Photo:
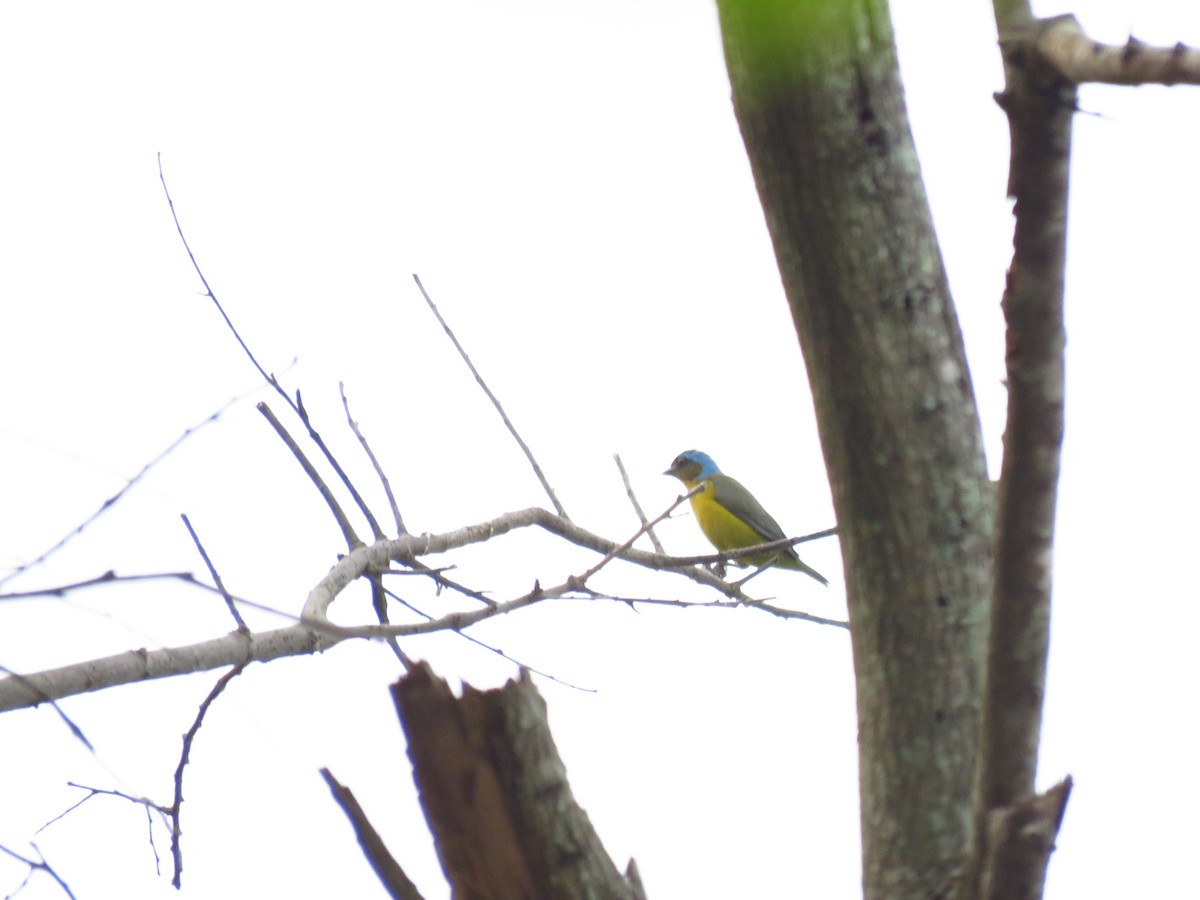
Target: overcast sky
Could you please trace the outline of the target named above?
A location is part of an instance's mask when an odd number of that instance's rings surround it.
[[[161,159],[185,232],[210,283],[264,366],[294,390],[381,512],[387,507],[341,416],[338,381],[388,473],[412,531],[441,531],[546,501],[520,453],[423,304],[410,276],[418,272],[580,524],[618,540],[637,527],[611,457],[620,452],[646,508],[665,509],[679,485],[660,474],[679,451],[698,446],[751,488],[791,535],[831,527],[833,512],[801,360],[732,110],[712,3],[677,0],[511,2],[291,4],[4,4],[0,21],[0,576],[59,539],[173,440],[235,397],[243,398],[164,461],[116,509],[13,589],[68,582],[105,572],[203,571],[178,515],[187,512],[231,590],[292,615],[336,558],[341,537],[309,483],[253,407],[270,396],[205,297],[172,225],[155,164]],[[1050,874],[1051,897],[1171,897],[1193,888],[1198,806],[1196,512],[1200,499],[1194,440],[1199,94],[1192,88],[1086,89],[1076,127],[1068,286],[1068,425],[1055,573],[1057,604],[1040,783],[1077,779]],[[855,700],[846,632],[756,613],[665,610],[560,600],[479,627],[476,636],[572,686],[539,678],[573,786],[619,866],[635,855],[653,897],[859,897]],[[216,704],[193,750],[184,810],[184,897],[384,896],[316,772],[323,765],[352,788],[427,898],[445,897],[386,688],[398,667],[384,647],[350,643],[318,657],[251,667]],[[92,756],[47,708],[0,715],[0,844],[27,853],[33,839],[80,897],[172,897],[165,833],[155,835],[164,873],[157,876],[143,813],[121,801],[97,798],[35,836],[37,829],[82,796],[68,780],[168,801],[180,743],[215,672],[65,700],[63,706],[98,749]],[[993,472],[999,467],[1004,397],[999,301],[1011,246],[1005,121],[990,97],[1002,84],[993,26],[985,2],[896,2],[896,25],[917,143],[968,346]],[[228,631],[228,615],[214,597],[159,583],[0,606],[0,665],[26,672],[143,646],[183,645]],[[593,556],[522,533],[448,557],[460,579],[504,598],[586,569]],[[1200,44],[1200,13],[1168,0],[1116,6],[1096,0],[1067,6],[1098,39]],[[835,541],[804,548],[830,588],[790,572],[764,573],[754,588],[811,614],[845,617],[844,589]],[[405,643],[455,684],[500,685],[514,666],[452,635]],[[612,566],[600,586],[631,595],[705,597],[687,583]],[[705,552],[695,521],[684,515],[659,530],[672,552]],[[355,590],[334,606],[339,622],[370,621],[369,603]],[[0,857],[0,890],[15,890],[24,868]],[[49,878],[34,877],[23,898],[61,897]],[[434,613],[449,602],[414,584],[408,595]],[[287,619],[258,613],[251,624],[275,628]]]

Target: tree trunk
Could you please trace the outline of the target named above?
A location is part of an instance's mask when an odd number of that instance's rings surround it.
[[[980,427],[960,333],[929,211],[905,109],[889,12],[884,0],[719,0],[718,6],[735,106],[808,371],[836,511],[845,567],[858,700],[864,897],[889,899],[947,897],[963,861],[969,828],[990,585],[991,509]]]

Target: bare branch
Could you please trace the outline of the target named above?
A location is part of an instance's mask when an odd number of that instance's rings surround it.
[[[340,784],[327,768],[322,768],[320,772],[336,801],[350,821],[363,852],[378,877],[391,896],[397,900],[423,900],[422,895],[387,848],[382,838],[372,824],[350,789]]]
[[[165,824],[171,810],[156,803],[145,797],[137,797],[119,790],[99,788],[68,780],[67,785],[82,790],[89,791],[88,795],[72,805],[39,828],[39,833],[63,818],[95,796],[111,796],[145,808],[162,816]]]
[[[112,569],[101,575],[75,582],[38,589],[0,594],[0,602],[47,596],[61,597],[73,591],[117,583],[157,580],[181,580],[208,588],[197,580],[192,572],[177,572],[147,573],[121,576],[116,574]]]
[[[826,618],[796,610],[782,608],[763,602],[746,604],[752,608],[761,610],[780,618],[796,619],[822,625],[826,625],[849,630],[849,623],[845,621]]]
[[[264,415],[301,465],[309,478],[317,488],[336,520],[350,550],[362,544],[348,519],[334,495],[301,449],[272,411],[264,401],[255,407]],[[377,525],[372,526],[377,530]]]
[[[731,601],[726,600],[706,601],[691,601],[674,598],[632,597],[604,595],[593,593],[589,599],[604,599],[624,603],[636,609],[637,604],[687,609],[694,608],[731,610],[745,607],[769,613],[779,618],[794,619],[845,629],[849,629],[849,623],[842,620],[830,619],[798,611],[775,606],[764,600],[751,599]]]
[[[992,815],[1034,793],[1049,648],[1054,528],[1064,426],[1065,342],[1063,307],[1071,122],[1078,100],[1075,84],[1037,61],[1024,43],[1004,42],[1006,88],[997,99],[1009,118],[1011,137],[1009,192],[1015,201],[1014,255],[1002,304],[1006,322],[1006,366],[1009,397],[1002,466],[996,502],[990,621],[971,832],[960,897],[980,897],[994,853]],[[1044,887],[1045,855],[1039,879],[1012,896],[1040,897]],[[1032,43],[1043,29],[1057,26],[1053,21],[1035,23],[1023,29]]]
[[[205,294],[213,303],[224,320],[228,328],[260,375],[271,385],[280,390],[278,382],[274,375],[268,374],[245,343],[212,290],[196,259],[184,234],[168,188],[166,184],[162,167],[161,152],[157,156],[159,175],[177,232],[192,264],[205,289]]]
[[[235,621],[238,631],[245,632],[249,630],[237,609],[233,599],[225,587],[216,569],[191,524],[186,514],[182,514],[181,518],[208,569],[230,612]]]
[[[1032,51],[1063,78],[1075,84],[1100,83],[1119,85],[1159,84],[1163,85],[1200,84],[1200,51],[1180,43],[1170,47],[1155,47],[1144,44],[1131,36],[1124,45],[1108,45],[1089,39],[1073,16],[1068,15],[1040,21],[1034,26],[1037,32],[1032,44]],[[1013,35],[1002,35],[1002,47],[1007,47],[1013,40]],[[1024,40],[1019,31],[1015,39],[1018,45]]]
[[[212,704],[232,680],[244,670],[246,663],[242,662],[235,665],[218,680],[200,705],[196,717],[188,731],[184,735],[181,755],[174,777],[174,800],[169,816],[171,821],[172,855],[174,865],[173,886],[178,889],[181,884],[182,862],[181,833],[181,813],[183,798],[183,777],[190,755],[192,745],[207,713]]]
[[[115,686],[209,670],[242,662],[264,662],[283,657],[315,653],[335,645],[340,641],[302,624],[270,631],[245,634],[235,631],[220,638],[176,648],[131,650],[111,656],[22,676],[0,679],[0,712],[36,706],[48,701],[104,689]]]
[[[46,860],[36,845],[31,845],[38,855],[37,860],[27,858],[3,845],[0,845],[0,851],[29,866],[30,872],[22,886],[28,882],[28,878],[36,871],[43,871],[53,879],[67,896],[75,900],[75,896],[67,884]],[[21,888],[11,892],[8,896],[14,896]]]
[[[380,625],[385,626],[390,624],[387,606],[387,595],[396,596],[384,588],[382,578],[382,573],[373,572],[369,575],[372,597],[372,604]],[[395,655],[405,671],[411,671],[414,663],[412,659],[401,649],[395,636],[389,635],[384,638],[385,642]]]
[[[495,606],[495,601],[482,592],[464,586],[455,581],[445,577],[444,572],[451,567],[447,567],[439,569],[426,566],[417,560],[404,561],[404,564],[414,567],[410,570],[401,570],[389,569],[381,574],[387,575],[408,576],[427,576],[433,580],[440,594],[441,588],[447,588],[489,606]]]
[[[111,570],[100,575],[76,582],[61,585],[56,585],[29,591],[0,594],[0,601],[24,599],[42,596],[64,596],[73,591],[121,583],[160,580],[178,580],[204,591],[222,595],[222,591],[216,587],[201,581],[191,572],[176,572],[146,573],[130,575],[119,575]],[[299,616],[238,595],[229,594],[230,599],[240,606],[252,608],[278,616],[294,622],[299,620]],[[423,574],[409,571],[407,574]]]
[[[193,266],[205,289],[205,295],[212,301],[231,332],[256,369],[285,401],[306,427],[310,439],[316,444],[351,495],[371,527],[374,535],[383,534],[371,511],[343,469],[312,425],[300,399],[298,391],[295,400],[283,389],[275,375],[266,372],[240,335],[214,293],[190,248],[179,221],[172,199],[166,184],[159,153],[158,164],[160,180],[178,233]]]
[[[414,273],[413,278],[426,302],[476,380],[499,414],[505,426],[516,441],[534,470],[535,474],[559,516],[565,519],[570,519],[528,446],[518,433],[503,409],[498,399],[491,391],[451,329],[426,291],[419,277]]]
[[[1009,398],[1001,475],[998,487],[988,660],[982,724],[980,781],[986,808],[998,807],[1033,792],[1048,648],[1053,538],[1064,419],[1064,348],[1063,301],[1071,119],[1077,103],[1074,85],[1023,64],[1028,58],[1014,52],[1006,56],[1006,90],[1000,101],[1010,120],[1012,147],[1009,190],[1015,201],[1014,253],[1002,305],[1006,321],[1006,363]]]
[[[488,600],[485,608],[469,612],[452,612],[437,619],[413,624],[346,627],[329,623],[327,609],[348,585],[361,576],[386,572],[390,560],[404,564],[419,557],[486,541],[518,528],[535,526],[602,555],[607,561],[616,558],[651,569],[670,571],[720,591],[727,597],[749,605],[760,602],[705,569],[687,564],[687,558],[663,557],[605,539],[541,508],[528,508],[442,534],[407,535],[356,547],[342,557],[309,593],[298,624],[267,632],[234,632],[223,637],[182,647],[131,651],[91,661],[0,680],[0,711],[33,706],[65,697],[139,681],[322,651],[346,639],[382,639],[447,630],[460,630],[494,616],[506,614],[550,598],[592,593],[580,576],[572,576],[560,584],[546,589],[536,583],[529,592],[503,603]],[[807,614],[787,614],[802,619]]]
[[[595,689],[581,686],[567,681],[515,658],[499,648],[489,644],[463,631],[453,631],[457,636],[486,650],[522,669],[526,669],[535,674],[574,690],[589,693],[595,693]],[[406,608],[427,621],[434,621],[436,617],[425,612],[406,600],[389,590],[386,594]],[[412,665],[405,665],[406,670],[411,671]],[[490,606],[496,607],[495,602],[489,602]]]
[[[164,807],[144,797],[139,798],[118,790],[95,788],[68,780],[68,786],[88,791],[87,795],[42,825],[36,833],[40,833],[75,810],[94,797],[102,795],[116,797],[127,801],[144,809],[147,822],[147,839],[155,860],[155,874],[161,874],[161,862],[154,836],[153,814],[158,814],[169,833],[173,827],[175,808]]]
[[[403,535],[406,531],[398,505],[389,481],[367,441],[361,432],[357,421],[351,416],[345,392],[344,383],[339,382],[339,390],[348,425],[356,436],[367,455],[383,487],[391,509],[397,529],[397,535]],[[375,535],[376,539],[384,538],[384,533],[376,531]]]
[[[838,533],[835,527],[795,538],[785,538],[720,553],[681,557],[668,557],[674,565],[707,565],[732,562],[736,564],[736,560],[749,555],[760,555],[776,550],[834,536]]]
[[[525,594],[483,609],[464,612],[452,612],[423,623],[382,626],[338,626],[325,620],[311,620],[310,625],[326,636],[340,640],[351,639],[374,639],[446,631],[460,632],[487,619],[517,611],[545,600],[559,598],[609,599],[631,605],[638,603],[680,606],[728,606],[732,608],[743,606],[759,607],[778,616],[809,620],[816,623],[847,627],[845,622],[825,619],[800,612],[762,605],[764,601],[746,596],[738,584],[726,582],[706,570],[686,568],[671,570],[718,589],[737,602],[730,604],[622,597],[591,590],[579,576],[572,575],[560,584],[544,587],[538,582]],[[627,559],[626,553],[618,558]]]
[[[623,544],[608,551],[601,560],[577,578],[582,583],[595,574],[613,559],[625,553],[641,535],[650,531],[655,524],[669,517],[672,512],[691,497],[705,490],[707,486],[699,483],[685,494],[678,496],[674,502],[662,513],[652,521],[644,521],[632,537],[626,540]]]
[[[0,586],[44,562],[114,506],[156,466],[166,458],[191,436],[206,426],[218,420],[223,413],[248,395],[244,394],[233,398],[202,421],[188,428],[161,452],[146,464],[118,491],[103,502],[100,507],[62,538],[32,561],[21,565],[6,575],[0,577]]]
[[[633,490],[630,479],[619,454],[614,454],[613,458],[617,466],[628,497],[640,522],[644,525],[648,525],[648,520]],[[665,555],[666,551],[653,529],[648,527],[646,532],[656,552]]]
[[[348,582],[371,567],[380,568],[390,559],[402,563],[413,558],[446,551],[489,540],[518,528],[535,526],[579,546],[650,569],[672,571],[703,585],[715,588],[731,598],[747,603],[757,602],[743,593],[738,587],[719,578],[708,570],[691,565],[689,561],[721,559],[728,554],[700,557],[669,557],[638,550],[599,536],[541,508],[534,507],[508,513],[487,521],[440,534],[407,535],[358,549],[345,556],[313,590],[306,601],[302,619],[328,636],[349,637],[379,637],[379,631],[332,626],[327,623],[327,608]],[[583,589],[579,577],[572,576],[568,581],[554,588],[537,588],[522,597],[472,613],[453,613],[439,620],[441,627],[461,628],[497,614],[511,611],[550,596],[560,596]],[[437,628],[417,626],[398,626],[382,633],[401,634],[424,633]],[[740,555],[747,551],[742,549],[735,552]]]

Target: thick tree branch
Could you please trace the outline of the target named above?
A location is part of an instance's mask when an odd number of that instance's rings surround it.
[[[0,679],[0,712],[36,706],[46,701],[143,681],[192,673],[226,666],[268,661],[282,657],[316,653],[340,642],[300,624],[282,629],[248,634],[236,631],[219,638],[183,647],[152,650],[141,649],[31,674]]]
[[[406,535],[358,547],[343,556],[310,592],[297,625],[268,632],[248,633],[237,631],[219,638],[187,646],[154,650],[137,650],[33,674],[12,675],[0,680],[0,711],[21,708],[118,685],[277,658],[319,652],[347,639],[381,639],[446,630],[461,630],[489,618],[513,612],[549,598],[591,593],[585,581],[599,566],[552,587],[535,586],[525,594],[502,603],[491,602],[483,608],[465,612],[453,612],[428,621],[393,625],[338,626],[328,622],[328,609],[337,597],[359,577],[387,571],[391,562],[411,565],[421,556],[448,551],[495,538],[514,529],[535,526],[602,555],[604,563],[615,558],[648,568],[670,571],[717,590],[740,603],[760,605],[736,586],[697,566],[688,565],[688,560],[649,553],[600,537],[543,509],[531,508],[442,534]],[[769,611],[828,624],[845,624],[765,607]]]
[[[1008,87],[1000,101],[1010,117],[1013,150],[1010,186],[1015,202],[1014,256],[1003,302],[1006,324],[1006,362],[1009,399],[997,508],[996,553],[984,725],[985,793],[989,805],[1006,802],[1033,790],[1049,634],[1049,605],[1054,524],[1063,430],[1065,381],[1063,307],[1070,124],[1075,107],[1074,87],[1064,81],[1009,65]]]
[[[363,853],[384,886],[395,900],[423,900],[422,895],[387,848],[381,836],[372,824],[351,790],[340,783],[326,767],[319,771],[329,787],[334,798],[350,821]]]
[[[1102,83],[1121,85],[1159,84],[1163,85],[1200,84],[1200,50],[1179,44],[1169,47],[1151,47],[1131,37],[1124,45],[1108,45],[1089,39],[1073,16],[1063,16],[1033,24],[1037,34],[1030,49],[1064,80],[1075,84]],[[1008,45],[1021,42],[1020,32],[1001,35],[1002,46],[1008,53]]]
[[[989,846],[995,832],[989,824],[998,812],[1025,803],[1034,792],[1049,643],[1053,538],[1064,423],[1065,380],[1063,306],[1071,120],[1076,106],[1075,86],[1042,62],[1032,50],[1039,29],[1056,25],[1052,22],[1022,27],[1030,42],[1005,42],[1006,89],[998,99],[1009,118],[1011,135],[1010,192],[1015,201],[1014,253],[1003,302],[1006,325],[1006,362],[1009,399],[1002,468],[997,499],[995,562],[973,828],[963,896],[977,897],[984,883],[992,883],[1027,860],[1027,847],[1018,843]],[[1021,896],[1040,896],[1046,861],[1039,862],[1039,876]]]

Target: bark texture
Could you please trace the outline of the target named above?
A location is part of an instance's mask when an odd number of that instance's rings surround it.
[[[875,0],[718,0],[735,107],[808,370],[837,514],[845,567],[857,681],[865,898],[946,897],[953,889],[969,832],[990,582],[991,508],[978,417],[961,339],[908,125],[887,3]]]
[[[456,900],[640,900],[645,897],[632,862],[624,877],[609,859],[585,812],[573,801],[562,762],[549,733],[545,704],[527,676],[496,691],[479,691],[466,686],[460,699],[422,663],[392,688],[406,736],[415,778],[441,863]]]
[[[1003,302],[1006,324],[1006,366],[1009,395],[1004,458],[998,499],[996,552],[973,833],[960,896],[972,900],[1035,900],[1042,896],[1047,865],[1070,789],[1070,778],[1039,796],[1035,789],[1050,636],[1053,545],[1057,492],[1065,423],[1064,287],[1071,123],[1077,100],[1076,86],[1036,51],[1044,36],[1064,29],[1077,34],[1073,21],[1024,19],[1016,10],[1011,21],[998,18],[1005,63],[1006,89],[997,99],[1009,117],[1011,142],[1009,191],[1015,211],[1014,253]]]

